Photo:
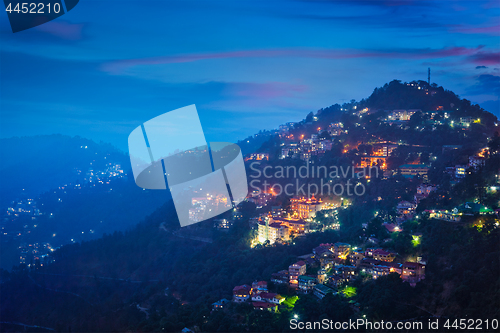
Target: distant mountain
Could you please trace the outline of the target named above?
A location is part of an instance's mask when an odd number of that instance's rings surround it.
[[[49,135],[47,136],[17,137],[5,139],[0,139],[0,207],[3,207],[12,200],[22,197],[30,198],[40,194],[45,191],[70,183],[83,183],[87,172],[91,170],[104,170],[109,163],[118,164],[127,171],[131,166],[127,155],[110,145],[102,143],[96,143],[91,140],[78,137],[71,137],[63,135]]]
[[[144,218],[171,198],[169,191],[144,190],[136,185],[130,170],[130,163],[127,155],[108,144],[99,144],[87,139],[58,135],[4,139],[0,141],[1,164],[0,175],[1,191],[0,212],[0,226],[2,231],[0,238],[1,268],[9,269],[23,261],[27,263],[53,249],[65,244],[98,238],[107,233],[126,230],[134,226]]]

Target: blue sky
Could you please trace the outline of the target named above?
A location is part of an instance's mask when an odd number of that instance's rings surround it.
[[[337,103],[368,97],[374,89],[394,79],[408,81],[427,78],[427,67],[432,68],[431,80],[480,105],[499,116],[500,74],[500,1],[247,1],[133,1],[83,0],[71,11],[54,21],[13,35],[5,13],[0,15],[0,137],[60,133],[107,141],[126,151],[128,134],[141,123],[165,112],[195,103],[208,141],[236,141],[263,129],[274,129],[281,123],[300,120],[309,112]]]

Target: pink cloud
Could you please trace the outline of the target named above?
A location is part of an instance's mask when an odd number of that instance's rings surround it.
[[[469,60],[475,64],[480,65],[486,66],[491,65],[496,65],[500,64],[500,52],[479,52],[469,57]]]
[[[452,32],[467,34],[483,34],[495,36],[500,36],[500,24],[499,24],[491,26],[483,27],[459,26],[450,30]]]
[[[105,63],[100,67],[104,71],[113,74],[119,74],[128,68],[143,65],[154,65],[191,62],[215,59],[273,57],[300,57],[330,59],[364,58],[415,59],[426,59],[461,56],[474,54],[484,47],[480,46],[476,48],[456,47],[437,49],[402,49],[368,50],[342,49],[333,50],[331,49],[269,49],[206,53],[180,55],[135,59],[119,60]]]
[[[303,85],[295,85],[282,82],[269,82],[267,83],[230,83],[226,89],[226,93],[234,96],[255,98],[262,99],[270,99],[282,97],[289,97],[307,91],[307,86]]]
[[[35,28],[40,31],[51,34],[60,38],[68,40],[78,40],[82,38],[82,31],[84,24],[80,24],[70,23],[67,21],[53,21],[40,25]]]

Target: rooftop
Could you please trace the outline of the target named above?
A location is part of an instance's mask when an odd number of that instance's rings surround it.
[[[301,275],[297,278],[299,279],[311,281],[309,280],[316,280],[316,278],[305,275]]]
[[[334,289],[331,288],[323,284],[319,284],[315,286],[315,288],[326,294],[326,293],[333,292],[334,292]]]
[[[399,166],[399,168],[415,168],[419,169],[418,168],[422,169],[424,168],[428,169],[428,166],[424,164],[407,164]]]
[[[304,266],[307,264],[303,261],[299,261],[297,262],[290,266]]]
[[[263,308],[268,309],[266,308],[276,307],[276,304],[265,302],[252,302],[253,306],[259,308]]]

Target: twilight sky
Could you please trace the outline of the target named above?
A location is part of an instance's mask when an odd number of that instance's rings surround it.
[[[427,68],[431,67],[431,81],[472,101],[500,117],[500,1],[494,1],[276,1],[223,1],[82,0],[73,10],[52,22],[15,34],[11,32],[6,13],[0,15],[0,137],[60,133],[107,141],[126,151],[128,134],[141,123],[165,112],[195,103],[208,141],[236,141],[263,129],[272,129],[285,122],[301,120],[308,112],[337,103],[368,97],[374,89],[394,79],[406,81],[427,79]]]

